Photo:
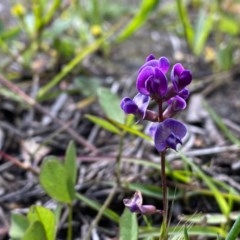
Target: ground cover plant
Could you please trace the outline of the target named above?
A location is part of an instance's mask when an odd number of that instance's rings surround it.
[[[232,240],[240,238],[240,179],[239,148],[240,140],[239,67],[240,62],[239,31],[240,4],[238,0],[208,1],[153,0],[129,1],[92,0],[88,1],[77,0],[31,1],[23,0],[0,3],[0,117],[0,173],[0,239],[26,240],[81,239],[119,239],[124,240],[147,239],[222,239]]]

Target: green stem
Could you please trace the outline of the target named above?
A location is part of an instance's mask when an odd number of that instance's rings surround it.
[[[72,218],[73,208],[71,203],[69,204],[68,205],[68,211],[69,209],[68,216],[68,229],[67,236],[67,240],[72,240]]]
[[[124,132],[122,135],[121,133],[120,140],[118,148],[118,154],[116,158],[116,170],[115,168],[116,174],[116,179],[118,187],[121,187],[121,161],[123,148],[124,136]]]

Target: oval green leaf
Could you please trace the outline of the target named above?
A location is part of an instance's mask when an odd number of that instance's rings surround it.
[[[49,157],[44,159],[44,161],[41,167],[40,176],[40,183],[43,188],[49,196],[56,200],[60,202],[69,203],[71,203],[74,198],[74,187],[73,182],[69,180],[67,172],[63,165],[63,164],[60,163],[60,160],[54,157]]]

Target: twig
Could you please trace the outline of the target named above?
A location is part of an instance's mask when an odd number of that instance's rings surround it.
[[[96,153],[97,152],[97,148],[85,140],[84,138],[77,134],[75,130],[70,127],[66,127],[66,123],[61,121],[60,119],[56,118],[46,109],[39,104],[32,98],[29,96],[18,87],[14,84],[6,79],[2,76],[0,74],[0,83],[9,89],[13,92],[20,96],[23,100],[25,102],[36,109],[40,112],[44,114],[49,116],[53,121],[54,122],[63,128],[66,132],[70,134],[74,140],[76,140],[79,144],[84,146],[89,150]]]
[[[28,164],[25,164],[21,162],[15,158],[2,151],[0,151],[0,156],[1,156],[7,160],[13,163],[14,165],[18,166],[23,169],[28,170],[35,174],[36,175],[40,174],[39,173],[39,170],[35,168]]]
[[[97,225],[101,218],[103,214],[103,213],[107,207],[108,207],[112,200],[114,196],[117,189],[117,185],[115,185],[108,196],[108,197],[105,201],[103,205],[99,210],[97,215],[93,221],[92,222],[87,233],[85,238],[83,239],[85,240],[89,240],[90,238],[91,233],[94,227]]]

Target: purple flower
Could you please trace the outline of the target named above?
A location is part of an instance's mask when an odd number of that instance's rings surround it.
[[[172,70],[171,73],[171,80],[174,88],[177,93],[178,93],[188,85],[191,83],[192,79],[192,77],[191,72],[183,67],[182,64],[178,63],[174,65]]]
[[[187,131],[186,127],[180,122],[174,119],[170,118],[168,118],[162,122],[153,125],[153,129],[151,129],[151,133],[152,133],[154,137],[154,141],[156,149],[160,152],[164,151],[168,148],[170,148],[176,150],[177,146],[178,143],[182,144],[182,140],[185,135],[186,135]]]
[[[142,205],[143,201],[142,195],[140,191],[137,191],[131,199],[123,199],[123,204],[124,202],[125,207],[130,208],[128,209],[132,212],[144,214],[149,215],[157,213],[163,213],[162,211],[157,209],[155,206],[151,205]]]
[[[174,115],[181,110],[185,109],[187,105],[185,100],[179,96],[178,95],[174,97],[173,97],[167,101],[168,106],[167,107],[163,113],[163,117],[164,119],[172,117]]]
[[[146,66],[139,72],[136,83],[137,90],[142,94],[148,96],[150,96],[154,98],[162,98],[167,92],[168,86],[168,82],[166,77],[164,73],[158,67]]]
[[[143,95],[139,93],[132,99],[128,97],[123,98],[120,104],[121,107],[123,111],[127,114],[133,114],[141,117],[144,118],[146,114],[146,111],[150,101],[150,97],[146,96],[147,95]]]

